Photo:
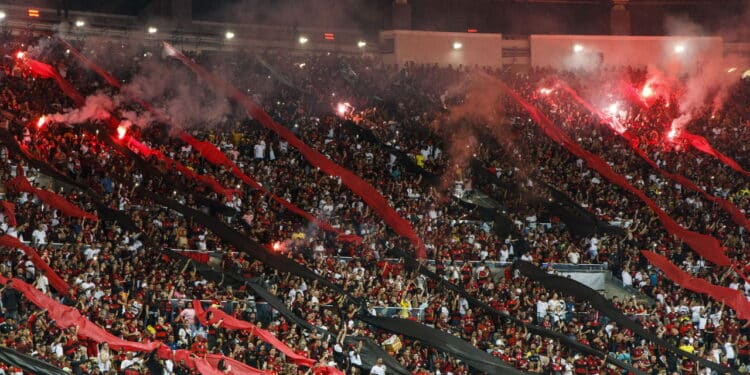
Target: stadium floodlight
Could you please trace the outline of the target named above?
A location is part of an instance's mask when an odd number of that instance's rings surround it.
[[[227,31],[225,34],[225,38],[228,40],[232,39],[236,36],[235,35],[232,31]]]
[[[6,13],[4,11],[0,11],[0,20],[2,20],[6,18]]]
[[[367,43],[364,41],[359,41],[357,44],[357,45],[359,48],[363,48],[366,47]]]
[[[580,44],[576,44],[573,46],[573,50],[575,53],[579,53],[583,51],[584,47]]]
[[[158,29],[155,27],[151,26],[150,28],[149,26],[147,30],[149,34],[154,34],[158,32]]]
[[[75,22],[75,26],[77,27],[81,27],[85,26],[85,22],[82,20],[76,20]]]
[[[453,49],[456,50],[460,50],[463,46],[464,45],[460,42],[457,41],[453,43]]]
[[[308,38],[304,36],[300,36],[298,42],[299,40],[299,43],[303,45],[307,43],[308,42]]]

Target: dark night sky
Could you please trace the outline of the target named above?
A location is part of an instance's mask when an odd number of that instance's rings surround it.
[[[609,12],[611,0],[577,1],[571,4],[541,3],[526,2],[521,0],[408,0],[412,7],[413,29],[451,31],[464,31],[468,28],[475,28],[483,32],[499,32],[507,34],[552,33],[587,34],[605,34],[609,32]],[[194,19],[293,26],[311,26],[329,28],[355,28],[370,32],[389,27],[390,23],[392,0],[193,0],[192,11]],[[684,17],[700,24],[710,33],[738,20],[741,14],[750,15],[750,0],[630,0],[632,33],[638,35],[657,35],[665,33],[665,19],[668,15]],[[68,0],[72,9],[137,15],[143,10],[150,0]],[[53,7],[55,3],[64,0],[0,0],[0,2],[36,6],[47,5]]]

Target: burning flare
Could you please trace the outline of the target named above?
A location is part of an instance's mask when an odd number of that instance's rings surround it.
[[[669,140],[674,140],[674,139],[678,134],[678,133],[677,129],[673,127],[668,133],[667,136]]]
[[[654,95],[654,92],[652,87],[648,84],[646,84],[643,88],[641,92],[641,96],[644,98],[648,98]]]
[[[45,117],[44,115],[40,117],[37,122],[37,128],[42,128],[46,122],[46,115]]]
[[[117,129],[118,139],[120,139],[120,140],[124,138],[127,132],[127,128],[123,125],[119,125]]]

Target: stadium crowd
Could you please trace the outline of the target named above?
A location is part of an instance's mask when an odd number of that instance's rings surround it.
[[[160,341],[174,349],[189,349],[198,356],[218,352],[257,368],[281,374],[313,373],[330,364],[349,373],[390,374],[382,365],[364,369],[358,352],[362,347],[342,343],[343,335],[373,337],[412,374],[476,374],[458,359],[403,336],[379,330],[357,320],[357,308],[326,287],[251,259],[190,218],[150,202],[140,187],[212,214],[240,232],[310,268],[365,303],[371,313],[413,319],[458,336],[523,371],[553,374],[623,373],[595,357],[582,355],[482,310],[394,259],[392,249],[414,249],[394,234],[364,202],[341,182],[309,164],[295,148],[233,107],[218,118],[181,125],[195,137],[213,143],[262,186],[345,233],[361,236],[362,243],[338,241],[336,235],[319,229],[242,182],[226,169],[212,164],[159,123],[130,128],[128,134],[199,173],[215,177],[222,186],[241,191],[229,199],[149,158],[148,162],[159,174],[151,173],[86,129],[106,126],[96,119],[77,126],[55,121],[36,128],[38,118],[73,106],[52,80],[31,78],[12,55],[35,40],[5,37],[1,108],[5,126],[30,153],[95,191],[109,207],[125,212],[139,228],[131,232],[113,222],[65,217],[27,193],[6,192],[4,199],[15,203],[16,226],[3,214],[3,234],[27,241],[72,288],[61,295],[26,254],[7,249],[2,254],[2,275],[23,279],[118,336],[133,341]],[[649,373],[712,374],[689,359],[669,353],[612,322],[584,301],[557,294],[499,264],[521,259],[538,264],[605,264],[626,284],[653,298],[654,304],[614,298],[616,307],[677,347],[739,371],[750,363],[749,325],[724,304],[680,288],[647,263],[639,250],[650,249],[663,254],[687,271],[717,284],[750,292],[750,285],[732,270],[711,265],[663,230],[655,216],[631,195],[609,183],[559,145],[548,139],[518,106],[498,94],[493,112],[478,95],[492,96],[492,92],[456,89],[477,77],[503,80],[537,105],[583,147],[603,157],[686,228],[718,237],[735,263],[746,265],[745,234],[720,207],[658,175],[642,162],[621,137],[559,91],[540,95],[540,81],[559,73],[575,87],[601,88],[614,75],[626,75],[637,86],[645,82],[646,72],[627,69],[595,77],[539,69],[521,74],[468,67],[386,66],[373,57],[267,51],[259,55],[194,55],[197,62],[225,76],[261,103],[268,113],[310,146],[372,184],[414,228],[438,274],[494,308],[561,333]],[[3,320],[0,331],[3,344],[78,374],[147,373],[144,354],[119,352],[79,336],[74,328],[62,330],[12,287],[2,289]],[[690,148],[654,142],[642,146],[665,169],[678,173],[746,210],[750,196],[745,177]],[[297,315],[322,330],[312,332],[285,318],[245,288],[233,288],[207,279],[186,261],[165,260],[163,249],[218,253],[224,270],[260,280]],[[743,164],[750,83],[742,81],[717,115],[707,112],[689,127]],[[538,180],[556,187],[597,217],[625,228],[624,235],[575,236],[542,203],[550,197]],[[316,361],[314,368],[298,366],[252,333],[223,328],[221,319],[202,324],[191,301],[196,300],[267,329],[296,352]],[[84,94],[115,93],[58,45],[38,57],[57,67]],[[480,191],[501,202],[515,227],[501,236],[493,221],[461,203],[464,191]],[[127,83],[151,63],[184,69],[154,52],[135,62],[126,53],[101,62]],[[675,102],[663,101],[639,112],[634,108],[625,121],[644,139],[654,139],[651,119],[675,115]],[[24,172],[36,185],[49,182],[5,145],[0,180],[5,181]],[[91,195],[69,186],[63,190],[68,201],[95,213]],[[113,44],[88,44],[83,53],[102,59]],[[165,374],[190,374],[178,361],[164,360]],[[112,113],[146,112],[131,102],[120,101]],[[481,178],[468,159],[478,160],[496,179]],[[191,94],[211,99],[210,89],[191,81]],[[343,117],[354,117],[357,127],[371,132],[377,140],[367,139]],[[482,116],[455,118],[458,107]],[[344,100],[354,109],[343,116],[336,111]],[[392,146],[410,156],[406,162],[388,151]],[[159,101],[166,103],[179,94],[168,90]],[[203,204],[202,197],[223,203],[219,207]],[[321,331],[340,333],[331,343]],[[428,172],[443,178],[430,181]]]

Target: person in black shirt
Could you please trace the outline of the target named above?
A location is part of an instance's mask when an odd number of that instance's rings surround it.
[[[12,318],[17,321],[19,316],[18,315],[19,305],[20,307],[21,294],[15,289],[9,284],[2,288],[2,299],[4,318]]]

